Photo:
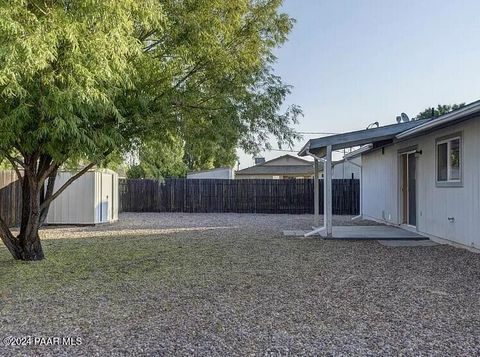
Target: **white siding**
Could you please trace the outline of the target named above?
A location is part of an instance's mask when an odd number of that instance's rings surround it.
[[[92,171],[88,172],[75,181],[56,199],[52,203],[47,216],[46,223],[51,224],[94,224],[101,223],[101,204],[108,208],[107,220],[104,222],[110,222],[118,219],[118,175],[114,172],[106,169],[104,172],[96,171]],[[55,190],[62,186],[73,174],[69,172],[60,172],[57,177],[55,184]]]
[[[384,155],[381,150],[362,156],[362,177],[361,181],[362,191],[362,213],[366,216],[387,221],[391,223],[398,223],[397,216],[397,192],[398,188],[397,171],[397,163],[396,156],[393,149],[387,148]]]
[[[85,208],[93,207],[94,203],[94,198],[93,194],[95,185],[94,182],[95,176],[95,172],[88,172],[75,181],[63,192],[54,200],[50,206],[46,221],[48,224],[59,224],[63,223],[76,224],[89,224],[94,223],[94,210]],[[55,182],[55,191],[63,185],[73,175],[68,172],[59,172]]]
[[[206,171],[192,172],[187,174],[187,179],[233,179],[234,177],[233,169],[229,168],[217,168],[219,169],[205,170]]]
[[[422,233],[463,245],[480,249],[480,119],[473,119],[456,125],[433,132],[427,135],[405,141],[386,148],[384,154],[379,150],[369,154],[363,155],[362,207],[364,216],[399,224],[400,222],[400,202],[399,183],[400,171],[398,167],[399,159],[399,150],[416,145],[422,153],[417,160],[417,230]],[[435,140],[440,137],[453,134],[462,131],[463,157],[463,187],[436,187]],[[447,217],[454,217],[455,221],[450,223]]]
[[[332,172],[332,178],[335,179],[352,179],[352,173],[354,179],[359,179],[360,177],[360,168],[350,162],[346,161],[336,163],[333,167]],[[362,162],[358,158],[352,159],[359,164]]]

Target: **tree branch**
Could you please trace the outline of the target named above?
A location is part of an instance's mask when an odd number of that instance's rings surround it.
[[[9,154],[5,150],[1,150],[1,151],[3,154],[12,164],[12,166],[14,162],[15,163],[19,165],[24,168],[25,167],[25,163],[18,159],[14,157]],[[16,166],[15,164],[14,166]]]
[[[52,157],[48,155],[44,154],[40,155],[37,172],[37,178],[40,184],[43,184],[44,181],[54,169],[57,165],[52,165]]]
[[[7,248],[14,257],[16,260],[19,255],[18,248],[16,242],[16,238],[14,237],[5,221],[0,217],[0,237],[2,241]]]
[[[156,30],[142,31],[142,29],[138,35],[138,40],[142,42],[148,39],[148,37],[152,36],[153,35],[157,32]]]
[[[23,184],[23,177],[20,171],[15,162],[9,155],[7,155],[5,156],[8,161],[9,161],[16,173],[21,184],[22,182]]]
[[[207,111],[217,111],[225,109],[225,107],[210,107],[197,104],[186,104],[179,101],[175,101],[171,103],[176,107],[181,107],[185,108],[202,110]]]
[[[40,205],[40,211],[44,210],[45,208],[49,206],[51,202],[57,198],[62,192],[76,180],[80,177],[97,164],[97,161],[92,162],[86,166],[80,171],[74,175],[69,179],[53,194],[49,197],[44,199],[46,200]],[[113,150],[109,150],[102,155],[104,157],[108,156],[111,152]]]
[[[67,180],[64,185],[63,185],[53,194],[48,198],[46,198],[44,202],[41,204],[40,208],[41,212],[44,209],[55,199],[69,186],[76,180],[96,165],[96,162],[93,162],[86,166],[80,171]]]
[[[200,70],[204,63],[200,62],[196,64],[195,64],[190,71],[189,71],[175,83],[173,87],[168,89],[164,92],[162,93],[156,98],[157,100],[164,96],[167,93],[175,90],[186,81],[190,77]]]
[[[45,170],[41,175],[39,178],[40,185],[41,184],[43,184],[46,179],[52,175],[52,173],[56,173],[60,166],[60,164],[54,164],[45,169]]]
[[[57,176],[57,169],[52,172],[48,178],[48,180],[47,187],[45,192],[42,192],[41,201],[40,205],[41,204],[47,199],[48,199],[53,195],[54,187]],[[43,226],[43,222],[44,223],[48,213],[49,204],[42,209],[40,211],[40,226]]]
[[[166,36],[164,36],[159,39],[155,40],[152,40],[149,44],[144,46],[143,51],[146,52],[150,51],[152,49],[159,44],[164,41]],[[152,34],[153,36],[153,33]]]

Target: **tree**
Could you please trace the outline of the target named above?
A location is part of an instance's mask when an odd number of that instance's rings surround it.
[[[148,141],[141,144],[141,147],[137,149],[138,155],[138,163],[130,166],[127,171],[127,177],[133,179],[144,178],[161,179],[167,177],[177,177],[186,176],[187,168],[183,161],[184,151],[182,143],[175,138],[171,138],[170,142]]]
[[[129,156],[133,158],[134,164],[127,165],[127,177],[134,179],[143,178],[160,179],[168,177],[184,177],[187,172],[226,166],[233,167],[237,160],[236,149],[236,138],[229,137],[224,130],[217,130],[210,125],[204,126],[200,116],[198,120],[192,120],[195,125],[185,130],[181,137],[176,136],[164,137],[154,137],[144,141]]]
[[[419,119],[428,119],[440,116],[446,114],[450,112],[458,109],[466,105],[464,104],[466,103],[459,103],[461,104],[445,105],[440,105],[440,104],[435,108],[427,108],[423,111],[418,114],[416,118]]]
[[[103,164],[149,141],[167,145],[174,138],[188,146],[201,141],[203,134],[209,144],[224,148],[226,153],[238,145],[251,152],[268,145],[268,136],[272,134],[282,143],[291,145],[296,136],[291,126],[302,112],[294,105],[283,112],[279,111],[290,90],[273,72],[271,66],[275,59],[271,51],[284,42],[293,22],[286,14],[277,13],[282,0],[94,0],[86,2],[67,0],[13,0],[0,2],[0,155],[14,167],[22,184],[22,215],[19,235],[15,236],[0,218],[0,237],[15,259],[40,261],[44,256],[38,232],[47,214],[51,202],[79,177],[96,165]],[[55,188],[56,172],[64,165],[84,167],[61,187]]]

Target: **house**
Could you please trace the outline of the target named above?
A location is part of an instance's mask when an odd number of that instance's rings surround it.
[[[228,167],[224,167],[220,168],[213,168],[215,169],[196,171],[187,173],[187,179],[234,179],[234,172],[232,168]]]
[[[46,224],[94,224],[114,222],[118,220],[119,200],[118,174],[110,170],[95,169],[87,172],[76,180],[60,195],[51,203],[46,220]],[[58,173],[55,183],[55,191],[76,173],[75,172],[64,171]]]
[[[235,178],[238,179],[306,179],[313,178],[314,172],[314,163],[311,161],[287,154],[276,158],[235,172]]]
[[[299,153],[300,157],[310,155],[316,160],[323,160],[327,163],[325,173],[325,226],[317,231],[323,230],[326,235],[332,235],[331,216],[331,183],[332,173],[328,168],[330,163],[332,150],[356,147],[361,147],[344,157],[348,161],[361,156],[361,215],[365,218],[415,231],[436,241],[449,243],[480,251],[480,100],[442,116],[426,120],[408,121],[386,126],[336,135],[310,140]]]

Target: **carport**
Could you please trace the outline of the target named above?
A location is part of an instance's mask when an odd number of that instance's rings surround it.
[[[404,131],[415,127],[426,122],[425,120],[398,123],[386,126],[350,132],[319,138],[309,140],[297,155],[302,156],[311,156],[315,161],[314,169],[314,230],[304,233],[305,237],[315,235],[319,235],[329,238],[348,238],[349,234],[354,239],[358,234],[358,230],[351,229],[347,232],[342,227],[333,227],[332,220],[332,152],[349,148],[360,148],[355,152],[358,154],[368,151],[378,149],[386,145],[394,143],[396,135]],[[319,196],[320,198],[319,175],[320,161],[324,162],[324,223],[322,227],[319,227],[320,217]],[[362,217],[362,168],[359,164],[360,168],[360,213],[358,218]],[[383,234],[387,236],[380,238],[389,238],[386,230]],[[344,159],[348,162],[349,158],[347,154]],[[391,235],[397,236],[396,229]]]

